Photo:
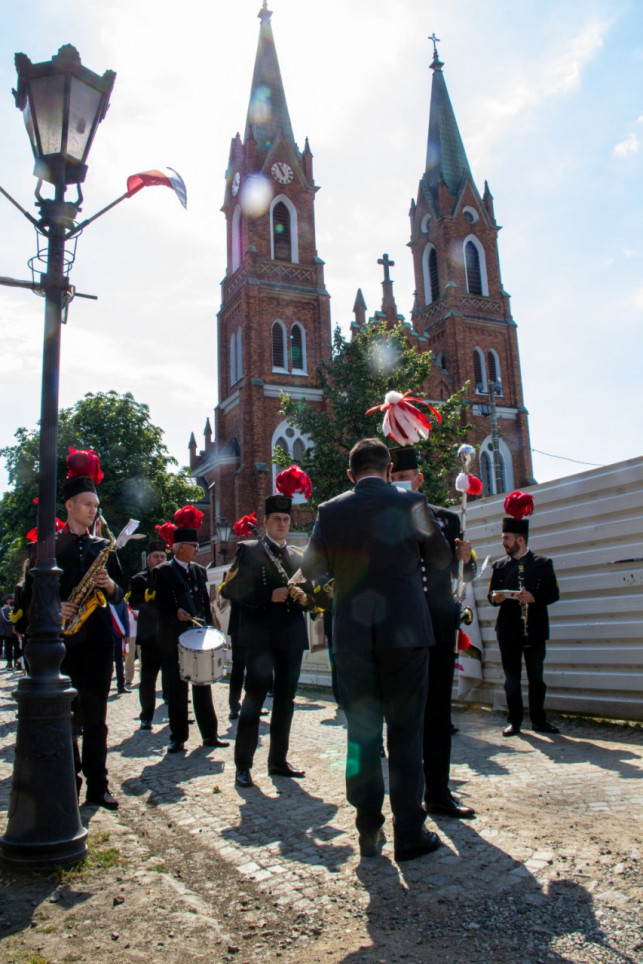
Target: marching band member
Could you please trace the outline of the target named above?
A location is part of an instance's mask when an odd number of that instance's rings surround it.
[[[139,697],[141,709],[140,716],[140,729],[151,730],[155,707],[157,678],[163,662],[163,653],[160,647],[158,637],[158,610],[149,599],[152,589],[152,573],[157,566],[167,561],[164,541],[159,539],[151,539],[147,548],[147,568],[131,577],[127,599],[129,604],[138,614],[135,645],[140,647],[140,672]]]
[[[197,621],[213,626],[206,569],[193,561],[200,545],[196,536],[204,514],[192,506],[185,506],[174,514],[174,522],[155,527],[173,550],[173,560],[159,564],[153,571],[153,585],[152,596],[159,613],[158,639],[163,655],[162,671],[168,706],[170,737],[167,753],[183,752],[188,738],[188,683],[180,677],[178,645],[180,635]],[[192,699],[196,721],[205,747],[228,747],[228,743],[218,739],[218,720],[213,706],[211,684],[192,685]]]
[[[527,518],[533,511],[533,496],[517,491],[507,496],[504,505],[507,515],[502,522],[502,545],[506,553],[505,557],[493,563],[488,596],[491,605],[500,607],[496,623],[496,631],[505,679],[505,691],[508,709],[507,725],[503,729],[503,736],[509,737],[520,734],[523,716],[521,685],[522,660],[524,656],[528,680],[529,712],[533,729],[537,732],[556,734],[560,730],[547,721],[544,706],[546,687],[543,676],[544,663],[549,632],[548,606],[559,600],[559,588],[551,559],[534,554],[528,547],[529,522]]]

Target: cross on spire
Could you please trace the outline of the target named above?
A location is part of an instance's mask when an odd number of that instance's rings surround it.
[[[388,253],[384,253],[382,258],[378,259],[378,264],[383,265],[384,269],[384,283],[390,283],[391,279],[390,278],[389,268],[395,265],[395,262],[389,259]]]
[[[437,48],[437,44],[441,40],[436,36],[435,32],[427,38],[433,43],[434,51],[434,55],[433,60],[431,66],[433,68],[441,67],[442,63],[439,59]]]
[[[263,21],[264,20],[270,20],[273,12],[269,10],[267,6],[267,0],[263,0],[262,7],[258,15],[258,18]]]

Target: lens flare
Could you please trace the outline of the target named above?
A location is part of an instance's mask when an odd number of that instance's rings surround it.
[[[400,362],[401,354],[401,348],[387,340],[377,341],[372,345],[368,360],[368,364],[372,373],[380,376],[392,374]]]
[[[272,185],[268,178],[261,174],[254,174],[247,177],[244,182],[240,194],[240,204],[243,211],[248,217],[257,218],[265,214],[269,207],[272,199],[273,193]]]
[[[271,91],[269,87],[265,85],[261,85],[255,91],[249,106],[248,116],[251,124],[263,125],[267,124],[272,118],[271,96]]]

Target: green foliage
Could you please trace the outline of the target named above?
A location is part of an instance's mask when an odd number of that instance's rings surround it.
[[[332,358],[317,368],[318,385],[324,390],[325,404],[323,411],[314,410],[305,400],[296,401],[287,395],[282,395],[282,412],[293,425],[312,439],[313,448],[307,450],[300,465],[310,475],[313,485],[312,508],[348,488],[346,473],[350,449],[362,437],[381,437],[382,413],[365,416],[367,409],[383,402],[387,390],[411,391],[419,397],[426,397],[425,387],[432,365],[431,353],[419,353],[410,345],[403,324],[389,330],[383,322],[370,325],[348,341],[339,328],[335,328]],[[471,429],[464,419],[466,385],[438,406],[442,424],[429,415],[433,426],[429,439],[416,446],[425,480],[422,489],[432,503],[444,505],[455,501],[455,493],[450,491],[446,476],[457,471],[457,451]],[[292,460],[285,451],[277,451],[274,459],[280,467],[287,467]]]
[[[59,415],[58,462],[57,478],[59,494],[67,471],[66,460],[70,445],[76,449],[93,449],[98,453],[105,477],[99,488],[101,511],[115,535],[131,517],[140,520],[138,531],[147,535],[154,533],[154,525],[170,519],[178,507],[201,498],[202,490],[192,482],[188,469],[182,469],[177,473],[170,471],[177,463],[169,454],[162,440],[163,432],[150,421],[148,405],[137,402],[129,392],[123,395],[112,392],[88,394],[71,408],[62,410]],[[0,451],[6,463],[12,490],[4,494],[0,503],[0,585],[7,591],[12,589],[19,577],[27,548],[25,533],[36,524],[36,506],[33,501],[38,495],[39,431],[20,428],[15,432],[16,444]],[[118,553],[127,578],[140,568],[141,549],[145,544],[142,540],[132,542]],[[57,515],[64,520],[64,506],[59,496]]]

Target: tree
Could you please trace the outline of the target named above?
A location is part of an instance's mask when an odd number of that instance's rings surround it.
[[[123,395],[112,392],[88,394],[72,407],[60,411],[57,472],[59,499],[56,514],[64,519],[64,506],[61,499],[62,484],[67,472],[66,457],[71,446],[77,449],[94,449],[100,458],[105,478],[98,488],[102,513],[115,535],[131,517],[141,520],[138,531],[149,536],[154,533],[154,525],[170,519],[178,507],[202,498],[202,489],[193,483],[186,468],[172,474],[171,468],[178,463],[170,456],[162,440],[163,432],[150,421],[148,405],[137,402],[129,392]],[[39,457],[39,431],[20,428],[15,432],[16,444],[0,451],[5,461],[12,490],[4,494],[0,503],[0,584],[9,590],[16,582],[27,554],[26,532],[36,524]],[[140,567],[140,553],[146,542],[134,541],[118,553],[127,576]]]
[[[426,397],[425,385],[431,369],[432,356],[429,352],[419,353],[409,343],[405,327],[400,324],[391,330],[382,322],[369,325],[350,340],[345,339],[338,326],[335,330],[331,359],[317,367],[318,386],[324,390],[325,404],[323,410],[315,410],[304,400],[297,401],[287,395],[282,395],[282,412],[293,425],[309,436],[313,447],[306,450],[301,466],[310,476],[313,484],[312,508],[347,488],[346,472],[349,450],[362,437],[381,437],[381,413],[365,416],[367,409],[383,402],[387,390],[411,391],[419,397]],[[446,476],[457,471],[457,450],[472,429],[464,421],[466,385],[438,406],[442,422],[429,415],[433,425],[429,439],[416,445],[425,480],[422,489],[432,503],[443,505],[453,503],[455,494],[449,488]],[[276,453],[276,461],[283,468],[292,460],[284,451]]]

